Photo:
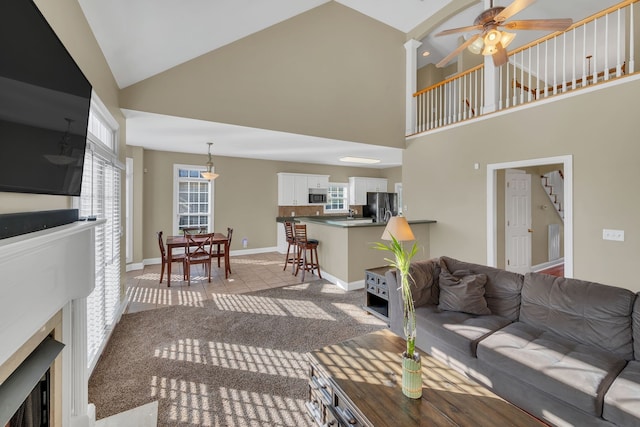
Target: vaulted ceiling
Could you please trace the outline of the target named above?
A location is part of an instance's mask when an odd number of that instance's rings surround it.
[[[331,1],[339,3],[405,33],[415,32],[417,28],[425,33],[421,50],[429,50],[431,54],[425,58],[420,55],[419,64],[436,63],[454,49],[459,41],[456,35],[436,38],[431,35],[442,29],[470,25],[478,14],[489,5],[490,0],[316,0],[190,0],[186,1],[164,0],[78,0],[113,73],[118,85],[124,88],[204,54],[215,50]],[[180,131],[183,141],[191,141],[180,150],[188,152],[204,152],[204,139],[216,139],[223,129],[227,132],[236,131],[236,142],[228,145],[218,137],[215,154],[243,157],[266,158],[249,145],[242,147],[240,130],[218,123],[172,120],[139,112],[129,111],[127,143],[133,145],[145,145],[149,148],[172,151],[171,141],[160,136]],[[519,19],[570,17],[577,21],[619,1],[603,0],[539,0],[517,15]],[[297,138],[283,138],[283,134],[253,129],[243,129],[260,135],[264,144],[269,144],[275,154],[280,151],[289,153],[288,161],[308,161],[311,157],[320,163],[339,164],[330,160],[324,152],[313,153],[312,148],[319,146],[318,141],[301,136]],[[401,155],[398,149],[379,147],[368,147],[372,150],[368,155],[386,158],[380,166],[387,167],[400,164]],[[455,16],[439,21],[431,31],[420,26],[431,17],[455,6],[469,3],[473,4]],[[516,47],[543,35],[545,33],[522,31],[512,45]],[[346,151],[353,149],[367,156],[367,145],[352,142],[343,142]],[[507,6],[510,0],[495,0],[495,6]],[[150,146],[148,141],[156,141],[156,145]],[[296,150],[287,150],[291,143]],[[338,147],[341,141],[332,141]],[[297,150],[299,155],[291,156]]]

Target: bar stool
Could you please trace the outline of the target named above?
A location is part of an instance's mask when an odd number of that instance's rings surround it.
[[[295,241],[294,228],[294,223],[289,221],[284,221],[284,227],[287,244],[287,251],[284,264],[283,271],[287,269],[288,264],[291,263],[292,267],[292,274],[295,274],[295,263],[297,259],[297,250]]]
[[[306,271],[312,272],[317,269],[318,278],[322,278],[320,270],[317,252],[319,241],[315,239],[308,239],[307,236],[306,224],[295,224],[294,227],[295,243],[298,249],[296,258],[295,275],[297,276],[299,270],[302,266],[302,276],[301,280],[304,281]],[[309,258],[307,255],[308,252]]]

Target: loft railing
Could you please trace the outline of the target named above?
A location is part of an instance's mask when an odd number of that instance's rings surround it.
[[[556,32],[519,48],[509,53],[509,61],[497,70],[496,94],[485,94],[485,76],[483,64],[415,93],[416,103],[416,134],[466,120],[485,113],[484,99],[496,99],[493,110],[500,110],[532,102],[634,73],[634,52],[637,39],[634,13],[640,13],[638,0],[626,0],[577,23],[563,32]]]

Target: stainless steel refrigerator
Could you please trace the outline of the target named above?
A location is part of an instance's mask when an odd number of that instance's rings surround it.
[[[374,222],[388,222],[391,216],[396,216],[398,213],[398,198],[397,193],[377,192],[367,192],[367,205],[364,214],[368,212],[368,216],[372,217]]]

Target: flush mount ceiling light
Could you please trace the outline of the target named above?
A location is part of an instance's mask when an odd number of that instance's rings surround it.
[[[354,157],[346,156],[348,157],[343,157],[339,159],[340,161],[345,162],[355,163],[370,164],[380,163],[380,159],[376,159],[359,157]]]
[[[201,172],[201,176],[206,179],[208,180],[212,180],[216,179],[219,175],[220,174],[213,173],[212,170],[213,165],[211,153],[211,147],[213,143],[212,142],[208,142],[208,162],[206,163],[207,167],[207,171],[205,172]]]

